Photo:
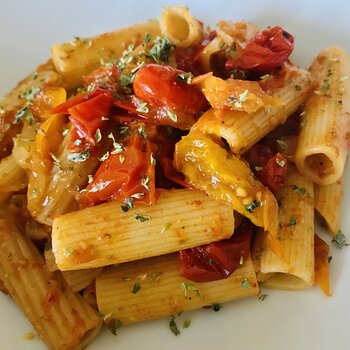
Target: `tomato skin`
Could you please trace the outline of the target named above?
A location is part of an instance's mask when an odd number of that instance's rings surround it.
[[[149,105],[148,107],[148,112],[144,112],[140,111],[139,107],[143,102],[135,96],[131,95],[132,96],[125,96],[119,99],[115,99],[115,106],[116,106],[125,110],[132,114],[132,117],[139,116],[135,118],[145,123],[155,125],[170,126],[175,127],[179,129],[185,130],[189,130],[194,123],[196,122],[197,118],[193,115],[180,111],[176,111],[177,120],[175,121],[171,119],[168,113],[169,109],[165,106],[158,106],[154,107]]]
[[[225,65],[226,69],[238,69],[253,72],[258,74],[262,74],[266,73],[280,65],[287,59],[293,50],[294,46],[294,37],[280,27],[276,26],[277,27],[270,28],[258,33],[236,57],[227,61]]]
[[[273,192],[277,190],[283,186],[285,178],[287,174],[287,160],[284,156],[279,153],[277,153],[274,157],[270,158],[261,170],[257,171],[256,174],[260,181]],[[285,164],[282,167],[281,164]]]
[[[105,125],[106,121],[101,119],[109,114],[111,109],[114,104],[114,100],[110,95],[104,94],[98,94],[98,95],[74,106],[68,109],[68,113],[70,114],[69,118],[77,129],[82,137],[92,146],[95,146],[96,142],[94,138],[97,129],[101,129]]]
[[[250,255],[250,245],[252,234],[252,224],[245,222],[239,228],[232,236],[231,238],[218,242],[216,242],[201,246],[180,251],[179,253],[180,275],[185,278],[195,282],[207,282],[221,279],[229,277],[238,267],[239,269],[242,256],[244,262]]]
[[[285,178],[287,174],[288,163],[286,158],[282,154],[278,153],[274,153],[272,149],[269,146],[261,144],[255,144],[249,151],[246,155],[248,162],[252,165],[254,173],[264,186],[268,187],[273,192],[277,190],[283,186]]]
[[[154,168],[151,163],[152,146],[149,140],[144,140],[139,134],[135,134],[123,141],[124,151],[116,154],[111,153],[107,159],[102,162],[94,177],[92,182],[87,186],[80,199],[80,203],[83,207],[95,205],[108,200],[115,199],[119,200],[123,203],[125,199],[130,197],[136,193],[141,193],[144,195],[140,198],[134,198],[135,203],[142,204],[155,204],[155,179]],[[149,176],[150,179],[148,183],[149,190],[142,186],[141,179]]]
[[[150,64],[142,67],[137,71],[133,85],[134,92],[137,97],[153,106],[163,107],[164,106],[171,109],[176,113],[177,111],[186,113],[191,115],[195,115],[205,110],[207,106],[206,100],[202,93],[197,88],[182,81],[178,78],[178,74],[186,73],[168,66],[163,66],[154,64]]]

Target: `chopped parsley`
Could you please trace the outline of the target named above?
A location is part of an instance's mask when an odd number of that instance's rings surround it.
[[[109,157],[109,151],[107,151],[102,157],[98,158],[100,162],[101,161],[102,162],[108,159]]]
[[[141,289],[142,288],[140,283],[138,282],[137,282],[133,285],[132,292],[133,294],[137,294]]]
[[[23,120],[27,120],[28,121],[30,125],[32,125],[34,121],[34,118],[30,108],[31,106],[32,105],[28,104],[18,111],[17,112],[15,115],[15,119],[13,123],[16,124],[17,124],[23,121]]]
[[[124,200],[125,205],[122,205],[120,206],[122,211],[125,212],[127,212],[129,209],[134,207],[134,202],[133,198],[129,197]]]
[[[111,151],[111,154],[116,154],[120,153],[124,151],[124,147],[123,144],[116,141],[114,136],[112,132],[110,133],[109,133],[107,137],[112,140],[114,149],[115,150]]]
[[[190,72],[186,73],[181,73],[177,75],[178,80],[181,82],[186,82],[187,84],[191,84],[191,82],[193,78],[193,74]]]
[[[333,243],[335,244],[337,248],[342,249],[344,247],[350,246],[348,242],[347,244],[345,236],[342,232],[343,231],[339,230],[332,240],[332,244]]]
[[[330,88],[330,84],[328,83],[326,83],[322,85],[321,88],[322,91],[328,91]]]
[[[251,204],[247,205],[246,204],[246,209],[249,213],[253,213],[255,209],[261,206],[262,206],[262,202],[254,200]]]
[[[162,229],[161,232],[162,233],[166,232],[172,225],[173,224],[169,222],[165,224],[164,224]]]
[[[170,54],[174,47],[166,38],[158,37],[154,40],[152,48],[150,49],[148,53],[150,57],[154,59],[155,62],[160,63],[168,63]]]
[[[247,96],[249,92],[250,91],[246,90],[237,97],[229,97],[227,102],[231,104],[231,110],[233,110],[237,109],[242,108],[242,104],[246,101],[247,97]]]
[[[150,163],[152,167],[155,167],[156,163],[156,159],[154,158],[152,153],[151,152],[150,159]]]
[[[152,219],[151,216],[147,215],[143,215],[135,213],[134,216],[135,219],[141,222],[143,222],[148,221]]]
[[[246,289],[250,287],[250,284],[247,278],[245,278],[241,281],[241,285],[243,289],[244,288]]]
[[[119,320],[112,319],[114,320],[109,321],[107,325],[107,327],[112,334],[116,336],[117,335],[117,331],[121,328],[122,324],[123,323]]]
[[[149,183],[151,180],[152,179],[148,176],[144,177],[141,180],[141,185],[148,191],[152,190],[151,189],[148,184],[149,184]]]
[[[169,323],[169,327],[172,332],[175,336],[179,335],[181,332],[179,330],[175,321],[175,318],[172,314],[171,319]]]
[[[283,168],[285,166],[286,162],[285,160],[278,158],[276,158],[276,162],[279,166]]]
[[[186,319],[183,323],[183,329],[186,329],[190,327],[191,323],[191,319]]]
[[[285,150],[288,150],[289,148],[288,144],[284,141],[282,140],[276,140],[276,142],[278,145],[280,147]]]
[[[171,111],[169,110],[167,110],[167,114],[172,121],[176,123],[177,121],[177,115]]]
[[[293,215],[290,219],[289,224],[288,222],[288,226],[292,226],[292,227],[296,226],[297,222],[297,218],[294,216]]]
[[[143,45],[144,43],[145,45],[149,43],[151,40],[151,34],[150,33],[146,33],[145,37],[143,41]]]
[[[184,292],[185,297],[187,297],[189,291],[190,292],[195,292],[198,297],[200,296],[200,292],[199,291],[194,285],[187,282],[182,282],[180,285],[181,290]]]
[[[297,185],[293,185],[292,190],[293,188],[293,191],[297,193],[303,197],[306,195],[307,191],[305,188],[298,187]]]
[[[86,161],[89,158],[90,154],[90,150],[88,149],[84,151],[79,153],[69,153],[67,157],[69,161],[79,163]]]
[[[19,93],[19,97],[27,100],[28,101],[33,101],[35,97],[41,90],[40,88],[36,87],[31,87],[24,91],[20,94]]]
[[[89,192],[96,193],[94,192],[98,192],[104,189],[109,182],[110,184],[110,181],[106,181],[108,182],[99,182],[94,185],[90,190]]]
[[[145,128],[145,124],[141,124],[139,128],[137,130],[140,136],[145,139],[147,138],[147,133]]]
[[[294,88],[296,91],[300,91],[302,89],[300,85],[295,85]]]
[[[102,137],[100,129],[97,129],[95,134],[94,137],[95,142],[98,143],[101,141]]]
[[[138,193],[134,193],[136,194],[131,195],[131,198],[140,199],[144,196],[144,193],[140,192]]]
[[[147,113],[149,112],[149,108],[147,107],[147,103],[145,102],[143,103],[141,103],[136,110],[137,111],[141,113]]]
[[[125,156],[123,155],[119,155],[119,160],[122,165],[125,160]]]

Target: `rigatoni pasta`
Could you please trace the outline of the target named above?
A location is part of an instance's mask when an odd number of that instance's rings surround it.
[[[283,255],[280,257],[276,256],[270,249],[265,249],[261,254],[260,271],[264,274],[272,274],[265,283],[264,285],[271,287],[278,285],[278,288],[295,289],[303,288],[312,286],[314,281],[314,199],[313,184],[298,173],[294,167],[290,167],[286,180],[285,187],[276,193],[277,198],[280,204],[279,215],[279,223],[278,238],[283,250]]]
[[[315,59],[311,65],[310,70],[317,84],[311,98],[306,102],[303,114],[304,121],[301,129],[295,158],[296,164],[300,172],[314,182],[320,185],[329,185],[340,179],[343,171],[348,149],[348,145],[350,128],[350,82],[349,78],[350,74],[350,61],[348,56],[344,50],[336,46],[332,46],[321,52]]]
[[[178,276],[178,263],[176,255],[167,255],[125,264],[119,267],[109,267],[96,280],[97,303],[100,310],[104,315],[108,315],[106,322],[113,320],[118,320],[123,324],[128,324],[175,314],[185,311],[237,299],[257,295],[259,290],[251,260],[246,260],[242,266],[226,279],[204,283],[195,283]]]
[[[340,229],[340,223],[341,205],[343,193],[343,183],[342,178],[330,185],[315,185],[314,189],[315,201],[315,209],[320,215],[323,219],[329,231],[332,235],[336,235]]]
[[[203,36],[203,29],[201,23],[196,19],[192,16],[187,7],[183,6],[166,6],[163,10],[160,17],[159,23],[162,36],[163,36],[170,40],[171,43],[179,47],[188,47],[195,44],[199,43]]]
[[[122,211],[120,204],[113,202],[71,213],[61,216],[54,220],[52,236],[52,245],[58,267],[62,270],[74,270],[115,264],[164,254],[231,237],[234,227],[233,213],[229,206],[222,205],[199,191],[177,190],[163,191],[159,195],[158,201],[156,205],[130,209],[126,212]],[[197,220],[192,220],[194,214]]]
[[[78,295],[73,293],[65,283],[59,273],[53,274],[46,269],[44,261],[34,244],[26,237],[21,234],[13,221],[9,219],[0,219],[0,239],[2,248],[0,252],[0,277],[11,296],[22,309],[42,338],[51,349],[77,349],[81,345],[93,340],[100,328],[101,321],[92,308]]]

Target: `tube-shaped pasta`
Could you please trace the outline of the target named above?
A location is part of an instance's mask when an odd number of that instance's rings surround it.
[[[342,197],[343,193],[342,187],[342,178],[332,184],[324,186],[317,185],[316,184],[314,188],[315,192],[315,208],[317,212],[321,215],[325,222],[329,232],[333,235],[337,234],[340,228],[340,214]]]
[[[103,271],[96,281],[96,294],[99,311],[105,315],[110,315],[109,320],[115,319],[120,321],[124,324],[133,323],[149,319],[173,315],[180,312],[198,308],[216,303],[221,303],[258,294],[259,290],[253,266],[250,258],[245,261],[243,266],[234,272],[230,277],[221,280],[203,283],[196,283],[179,276],[179,267],[177,255],[171,254],[140,261],[132,262],[115,267],[110,267]]]
[[[89,269],[70,271],[63,271],[62,273],[63,277],[67,283],[73,291],[73,292],[77,292],[82,290],[89,286],[93,280],[95,280],[97,276],[101,273],[102,269],[103,268],[92,268],[94,269]]]
[[[183,6],[165,6],[161,14],[159,23],[161,31],[162,36],[164,36],[172,43],[177,46],[182,47],[188,47],[199,43],[203,36],[203,27],[199,21],[192,16],[187,7]]]
[[[29,101],[27,100],[31,94],[33,94],[47,86],[57,86],[61,84],[62,80],[59,74],[55,70],[51,60],[46,63],[37,67],[36,71],[27,76],[27,77],[18,83],[16,87],[9,92],[0,102],[1,109],[0,120],[0,160],[3,156],[3,150],[11,146],[13,137],[21,130],[21,123],[13,123],[16,119],[16,113],[21,111]]]
[[[255,34],[260,30],[255,24],[247,22],[235,22],[220,20],[216,26],[215,31],[218,37],[229,47],[234,44],[239,45],[240,48],[244,48],[249,40],[253,38]]]
[[[272,193],[255,178],[248,165],[245,161],[231,154],[217,144],[208,136],[196,131],[191,131],[187,136],[183,137],[181,141],[176,144],[175,157],[175,165],[186,177],[186,181],[194,187],[206,191],[207,194],[231,206],[233,210],[248,218],[257,226],[263,227],[275,236],[277,229],[277,224],[278,206],[275,198]]]
[[[20,233],[12,219],[0,219],[0,277],[9,293],[26,315],[50,349],[65,350],[80,349],[95,337],[101,326],[101,321],[94,311],[80,295],[73,293],[64,281],[59,273],[50,273],[46,268],[44,260],[30,239]]]
[[[232,235],[234,228],[234,221],[232,209],[228,206],[221,205],[211,198],[206,196],[204,192],[181,189],[160,192],[156,205],[138,207],[123,212],[118,202],[112,202],[70,213],[54,219],[52,237],[52,245],[57,264],[60,270],[74,270],[108,265],[160,255],[228,238]]]
[[[218,110],[210,109],[194,124],[193,129],[201,131],[205,134],[209,134],[226,140],[231,150],[235,154],[242,154],[277,126],[284,123],[289,116],[296,111],[300,104],[304,102],[312,86],[311,84],[310,73],[300,68],[290,67],[285,80],[285,86],[281,88],[277,88],[272,91],[272,96],[282,99],[283,103],[274,107],[262,108],[254,113],[249,114],[245,112],[237,111]]]
[[[93,173],[99,163],[98,157],[101,157],[109,147],[110,144],[108,139],[104,138],[91,156],[83,162],[74,162],[69,160],[68,156],[70,152],[68,148],[70,137],[69,132],[64,138],[57,151],[57,159],[49,174],[41,173],[36,176],[32,173],[29,180],[28,191],[28,208],[34,218],[41,223],[51,226],[54,217],[65,213],[78,207],[75,197],[77,190],[86,184],[88,179],[88,175]]]
[[[260,271],[264,274],[274,273],[274,275],[266,281],[266,285],[273,287],[273,283],[274,279],[286,282],[285,288],[290,289],[294,285],[298,288],[312,286],[314,281],[314,205],[313,183],[308,180],[297,172],[294,166],[290,165],[284,187],[276,192],[276,196],[280,204],[279,217],[279,227],[278,238],[283,250],[283,257],[278,257],[267,247],[261,252],[261,260]],[[279,288],[284,288],[282,283]]]
[[[57,70],[65,78],[65,86],[72,88],[78,87],[82,82],[82,77],[100,66],[100,61],[108,61],[113,60],[121,56],[122,52],[127,48],[129,44],[140,44],[143,40],[147,32],[154,38],[160,34],[159,24],[157,20],[153,20],[127,28],[118,30],[89,38],[77,38],[72,42],[54,45],[51,49],[52,59]]]
[[[339,180],[342,174],[347,154],[350,131],[350,61],[348,56],[345,51],[338,47],[333,46],[326,49],[319,54],[312,63],[310,70],[317,83],[317,89],[311,97],[306,101],[304,112],[304,121],[300,133],[295,158],[296,164],[300,172],[314,182],[320,185],[329,185]]]
[[[6,199],[12,192],[20,190],[26,187],[28,183],[28,180],[25,172],[17,163],[12,155],[2,159],[0,163],[0,193],[2,194],[2,198]]]

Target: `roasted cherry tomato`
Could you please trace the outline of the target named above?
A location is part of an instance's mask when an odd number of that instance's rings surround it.
[[[171,126],[180,129],[185,130],[189,130],[194,123],[196,122],[197,118],[196,116],[181,111],[171,112],[169,108],[165,106],[155,106],[148,105],[144,102],[139,99],[134,95],[127,95],[115,99],[115,105],[120,108],[127,111],[132,114],[132,117],[139,116],[135,119],[141,120],[145,123],[155,125]]]
[[[261,144],[257,144],[251,148],[247,154],[246,157],[249,163],[250,163],[255,174],[262,183],[271,190],[275,191],[282,187],[287,173],[287,160],[284,156],[279,153],[275,154],[270,147]]]
[[[92,146],[96,145],[95,135],[98,129],[100,129],[104,126],[107,121],[102,118],[109,115],[111,109],[114,104],[114,99],[110,95],[106,94],[98,94],[98,95],[74,106],[68,109],[68,113],[70,114],[69,118],[77,129],[83,138]]]
[[[150,64],[140,68],[137,72],[133,83],[133,87],[136,97],[150,104],[151,105],[160,107],[165,106],[176,114],[178,111],[192,115],[197,115],[207,108],[207,103],[205,98],[202,93],[197,87],[187,84],[187,82],[178,76],[186,73],[168,66],[163,66],[154,64]]]
[[[289,56],[293,50],[294,46],[294,37],[280,27],[273,27],[258,33],[236,57],[227,61],[225,65],[227,69],[238,69],[253,72],[259,74],[264,74],[281,65]]]
[[[239,228],[229,239],[189,249],[183,250],[179,252],[180,271],[180,275],[185,278],[195,282],[207,282],[226,278],[232,274],[250,255],[250,245],[252,234],[252,225],[245,222]]]
[[[93,180],[82,194],[80,200],[81,206],[92,206],[111,199],[117,199],[124,203],[127,200],[142,204],[155,204],[155,192],[154,165],[152,161],[153,154],[150,141],[137,134],[135,134],[125,139],[121,145],[114,142],[114,146],[107,159],[103,161],[93,178]],[[118,150],[115,146],[120,147]]]

